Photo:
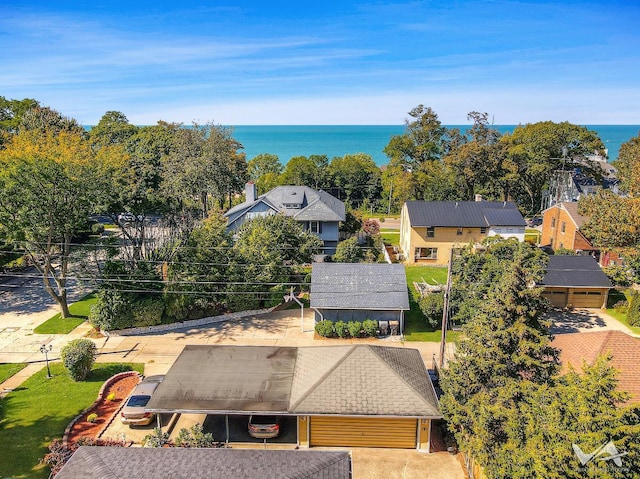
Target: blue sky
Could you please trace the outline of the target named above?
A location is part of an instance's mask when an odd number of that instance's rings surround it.
[[[156,120],[229,124],[401,124],[416,104],[432,106],[444,124],[464,124],[469,111],[489,112],[496,124],[515,124],[549,120],[588,124],[640,124],[640,5],[631,1],[390,1],[355,2],[337,1],[193,1],[185,2],[98,0],[91,2],[70,2],[50,0],[16,1],[0,4],[0,95],[10,99],[33,98],[85,124],[95,124],[107,110],[122,111],[134,124],[153,124]]]

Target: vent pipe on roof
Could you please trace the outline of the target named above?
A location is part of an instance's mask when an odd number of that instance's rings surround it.
[[[249,203],[254,202],[257,198],[257,188],[254,182],[250,181],[248,182],[247,182],[245,186],[245,190],[246,202]]]
[[[480,202],[483,201],[483,198],[481,194],[475,194],[475,200],[476,202]]]

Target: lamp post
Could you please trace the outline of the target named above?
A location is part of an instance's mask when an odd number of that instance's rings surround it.
[[[48,357],[48,353],[52,351],[52,345],[50,344],[48,345],[42,345],[40,348],[40,352],[44,354],[47,368],[47,378],[52,378],[52,376],[50,370]]]

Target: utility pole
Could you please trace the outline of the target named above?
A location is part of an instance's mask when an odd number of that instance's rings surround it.
[[[439,367],[441,370],[444,366],[444,360],[446,341],[446,332],[448,321],[449,298],[450,294],[451,282],[451,276],[453,256],[453,247],[450,251],[448,266],[447,282],[446,287],[444,293],[444,300],[442,322],[442,326],[441,339],[440,350]]]

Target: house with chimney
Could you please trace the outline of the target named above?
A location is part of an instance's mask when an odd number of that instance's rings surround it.
[[[306,186],[297,186],[291,185],[279,186],[258,197],[255,183],[249,181],[245,187],[245,201],[227,211],[224,216],[228,218],[227,231],[235,232],[247,221],[259,216],[282,214],[290,216],[300,223],[304,229],[317,235],[323,242],[323,253],[328,254],[334,254],[339,238],[339,223],[345,220],[345,204],[331,195],[321,190],[315,190]]]
[[[406,263],[418,263],[440,265],[446,265],[452,250],[480,243],[487,237],[498,236],[505,238],[515,238],[520,242],[524,241],[526,222],[513,202],[502,202],[484,201],[478,194],[475,201],[408,201],[403,206],[401,214],[400,246]]]

